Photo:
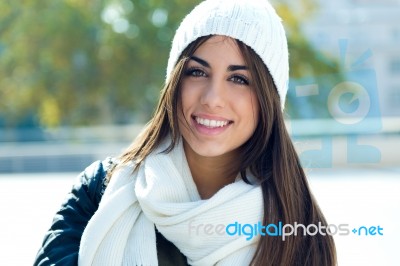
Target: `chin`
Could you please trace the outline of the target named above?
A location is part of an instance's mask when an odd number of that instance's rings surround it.
[[[193,151],[197,154],[204,157],[217,157],[228,153],[232,150],[225,147],[221,147],[217,145],[209,144],[210,145],[204,144],[199,144],[191,145],[191,143],[188,143]]]
[[[225,152],[220,150],[210,149],[200,149],[198,150],[194,150],[194,152],[201,156],[206,157],[217,157],[222,155],[228,152]]]

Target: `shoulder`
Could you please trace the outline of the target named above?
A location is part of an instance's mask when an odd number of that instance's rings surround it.
[[[108,183],[108,174],[114,169],[117,164],[117,159],[112,157],[108,157],[103,160],[99,160],[94,162],[90,165],[82,172],[80,174],[77,181],[74,186],[77,189],[84,189],[87,194],[91,200],[97,204],[99,203],[106,187]]]
[[[77,265],[80,240],[83,232],[88,222],[97,210],[101,198],[107,184],[106,179],[107,174],[116,164],[116,160],[110,157],[103,160],[94,162],[78,175],[77,179],[74,183],[72,188],[65,198],[60,208],[55,215],[50,228],[45,235],[42,245],[37,254],[34,265]]]

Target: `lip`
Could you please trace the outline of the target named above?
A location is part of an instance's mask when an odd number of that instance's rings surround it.
[[[195,117],[197,117],[205,119],[221,121],[229,121],[230,123],[234,121],[231,120],[220,116],[216,116],[207,114],[203,114],[199,113],[200,114],[192,114],[192,118]]]
[[[231,127],[230,126],[233,124],[233,121],[229,119],[223,118],[223,117],[205,114],[194,114],[191,116],[191,120],[192,124],[196,130],[196,131],[202,135],[211,136],[215,136],[221,134]],[[196,118],[195,120],[196,117],[210,120],[223,121],[228,121],[228,123],[226,126],[220,127],[211,128],[201,124],[197,123]]]

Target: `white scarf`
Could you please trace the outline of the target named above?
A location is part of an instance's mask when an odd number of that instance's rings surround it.
[[[247,236],[242,234],[228,235],[222,227],[233,223],[253,225],[262,220],[263,212],[262,192],[260,187],[247,184],[239,178],[233,183],[222,188],[212,198],[205,200],[201,199],[191,175],[181,140],[169,154],[159,153],[167,147],[167,140],[154,152],[148,156],[137,171],[133,172],[133,165],[122,167],[114,173],[99,205],[98,209],[89,222],[83,233],[80,246],[78,264],[83,266],[94,265],[158,265],[155,230],[154,226],[187,257],[189,265],[248,265],[255,253],[259,236],[254,237],[250,240],[246,240]]]

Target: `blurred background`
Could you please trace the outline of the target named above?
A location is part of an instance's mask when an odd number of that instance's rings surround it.
[[[49,1],[49,0],[0,1],[0,211],[2,215],[0,230],[0,265],[30,265],[54,214],[78,173],[94,161],[117,155],[128,146],[151,116],[164,81],[171,40],[181,20],[199,1],[177,0],[93,0],[83,1],[71,0]],[[345,0],[331,1],[313,0],[285,1],[270,0],[283,20],[287,32],[290,55],[290,79],[285,114],[288,129],[310,178],[310,184],[330,223],[349,223],[355,226],[379,224],[385,228],[385,236],[337,237],[339,265],[400,265],[400,257],[395,251],[396,241],[400,235],[397,228],[400,210],[400,69],[400,0]]]

